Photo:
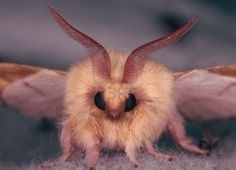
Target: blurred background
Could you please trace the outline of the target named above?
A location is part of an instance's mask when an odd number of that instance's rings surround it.
[[[197,16],[200,20],[193,29],[182,39],[177,43],[154,54],[153,57],[157,58],[159,61],[175,71],[180,71],[184,70],[225,64],[236,63],[236,0],[217,0],[213,1],[207,0],[151,0],[147,1],[143,0],[96,0],[92,1],[84,0],[43,0],[39,1],[33,0],[23,0],[19,1],[7,0],[0,0],[0,62],[11,62],[66,70],[74,62],[80,57],[86,55],[85,49],[67,36],[63,32],[54,21],[49,14],[47,7],[48,3],[52,4],[64,18],[81,31],[92,37],[107,48],[121,50],[126,52],[130,52],[135,48],[147,42],[161,37],[170,32],[175,30],[184,24],[193,16]],[[0,134],[1,138],[0,143],[0,166],[15,165],[28,163],[40,160],[46,160],[56,156],[60,152],[57,140],[57,129],[47,121],[39,122],[24,117],[20,114],[5,108],[0,108]]]
[[[57,9],[59,13],[78,29],[92,37],[107,48],[116,49],[128,52],[140,45],[160,37],[178,28],[189,20],[193,16],[198,16],[199,21],[191,32],[178,43],[153,55],[155,57],[174,70],[180,70],[233,63],[236,63],[236,58],[235,54],[236,36],[235,8],[236,4],[235,0],[183,0],[179,1],[163,0],[151,0],[147,1],[141,0],[100,0],[88,1],[84,0],[50,1],[22,0],[18,2],[11,0],[0,0],[0,60],[41,66],[52,68],[66,68],[80,57],[85,55],[85,49],[64,34],[48,13],[47,4],[50,3]]]

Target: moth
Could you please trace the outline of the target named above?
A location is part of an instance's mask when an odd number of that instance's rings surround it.
[[[164,37],[145,44],[135,49],[129,54],[110,50],[109,52],[100,44],[88,36],[74,28],[66,21],[49,5],[49,10],[56,21],[69,36],[81,44],[87,49],[88,55],[73,65],[67,73],[63,72],[25,66],[19,66],[16,72],[11,70],[12,65],[6,64],[0,65],[3,71],[1,75],[1,102],[6,105],[30,114],[34,117],[43,118],[56,118],[61,117],[61,144],[63,152],[61,161],[69,160],[74,153],[80,150],[85,151],[88,167],[94,168],[99,158],[101,148],[118,149],[125,151],[128,158],[135,166],[140,165],[136,155],[137,150],[141,147],[145,148],[148,152],[158,159],[164,159],[171,160],[174,158],[167,154],[160,153],[154,146],[154,142],[158,140],[164,131],[169,131],[177,143],[186,150],[200,154],[206,154],[208,151],[198,148],[186,134],[184,126],[184,117],[198,121],[211,121],[223,118],[230,118],[235,116],[235,106],[230,110],[228,116],[224,114],[217,114],[219,110],[217,107],[224,108],[224,104],[215,106],[217,101],[225,102],[230,96],[233,100],[235,96],[235,79],[227,73],[222,73],[222,69],[216,68],[205,70],[199,70],[191,72],[174,74],[165,67],[150,57],[152,53],[177,41],[193,27],[197,20],[196,18],[192,18],[189,22],[176,31]],[[213,79],[221,85],[215,87],[207,84],[209,78]],[[201,100],[207,98],[206,95],[211,96],[220,95],[217,100],[212,97],[207,101],[213,103],[210,105]],[[228,68],[232,67],[232,72],[236,74],[235,66],[228,66]],[[62,115],[58,114],[64,107],[64,112]],[[34,107],[39,105],[43,105],[38,110]],[[225,90],[220,93],[219,90],[225,86]],[[29,98],[34,98],[30,104],[28,104]],[[232,102],[228,102],[228,107],[232,106]],[[215,73],[221,73],[224,75],[221,76]],[[22,74],[15,76],[20,71]],[[197,97],[198,102],[194,102]],[[206,115],[211,113],[211,117]],[[207,89],[210,93],[206,93]]]

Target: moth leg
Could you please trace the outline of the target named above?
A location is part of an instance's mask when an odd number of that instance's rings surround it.
[[[182,147],[186,150],[192,152],[203,155],[208,154],[208,151],[200,148],[198,146],[194,145],[192,140],[188,137],[187,137],[184,125],[185,125],[185,121],[183,119],[181,115],[175,112],[175,114],[170,119],[168,123],[168,127],[167,127],[170,133],[174,139],[176,143]]]
[[[213,133],[211,130],[209,125],[208,124],[204,124],[203,126],[203,130],[201,138],[199,142],[199,146],[204,149],[211,149],[216,146],[219,140],[220,140],[220,136],[218,136],[214,134]]]
[[[157,159],[159,160],[163,160],[162,159],[170,161],[174,159],[174,157],[167,154],[160,153],[156,148],[155,150],[153,143],[149,141],[145,141],[145,146],[148,152],[149,153]]]
[[[136,149],[133,147],[129,146],[128,145],[125,149],[126,154],[132,164],[136,167],[137,167],[141,164],[140,163],[136,158]]]
[[[70,131],[70,130],[67,125],[68,125],[67,122],[64,122],[61,133],[60,140],[61,145],[62,149],[62,156],[60,156],[58,160],[51,162],[42,164],[40,167],[40,168],[45,169],[54,169],[55,166],[59,166],[70,159],[71,159],[73,153],[75,149],[75,147],[72,141],[72,137]]]
[[[86,140],[81,144],[83,145],[85,149],[86,155],[85,157],[87,161],[87,165],[90,169],[94,169],[96,165],[99,158],[100,150],[100,142],[98,138],[96,137],[91,137]]]
[[[64,162],[70,160],[75,150],[75,146],[72,140],[72,137],[70,131],[67,126],[64,126],[62,129],[60,139],[62,149],[63,153],[63,154],[60,159],[61,162]]]

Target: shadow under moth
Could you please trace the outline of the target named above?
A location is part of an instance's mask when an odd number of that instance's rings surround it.
[[[1,100],[2,104],[20,111],[31,117],[39,119],[45,118],[58,120],[61,127],[61,135],[60,140],[63,153],[59,162],[68,161],[75,152],[85,151],[87,166],[91,168],[95,168],[101,148],[123,150],[129,159],[137,167],[139,163],[136,153],[141,146],[157,159],[173,160],[173,156],[161,153],[154,146],[154,142],[158,140],[164,131],[169,132],[177,144],[186,150],[195,153],[205,155],[208,151],[197,147],[187,135],[184,127],[186,118],[191,120],[205,123],[232,118],[236,116],[235,98],[236,94],[236,65],[222,66],[177,73],[172,73],[164,66],[149,56],[153,53],[177,41],[193,27],[197,20],[193,18],[186,24],[174,32],[164,37],[145,44],[135,49],[129,54],[105,49],[102,45],[73,27],[58,14],[50,5],[49,10],[55,20],[66,34],[86,48],[88,55],[72,66],[68,72],[8,63],[0,63],[0,80]]]

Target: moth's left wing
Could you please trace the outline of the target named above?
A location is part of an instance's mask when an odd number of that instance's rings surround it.
[[[175,88],[175,101],[179,112],[186,117],[195,121],[204,122],[227,119],[232,118],[236,118],[236,64],[224,66],[214,67],[206,69],[193,70],[188,72],[180,73],[176,73]]]

